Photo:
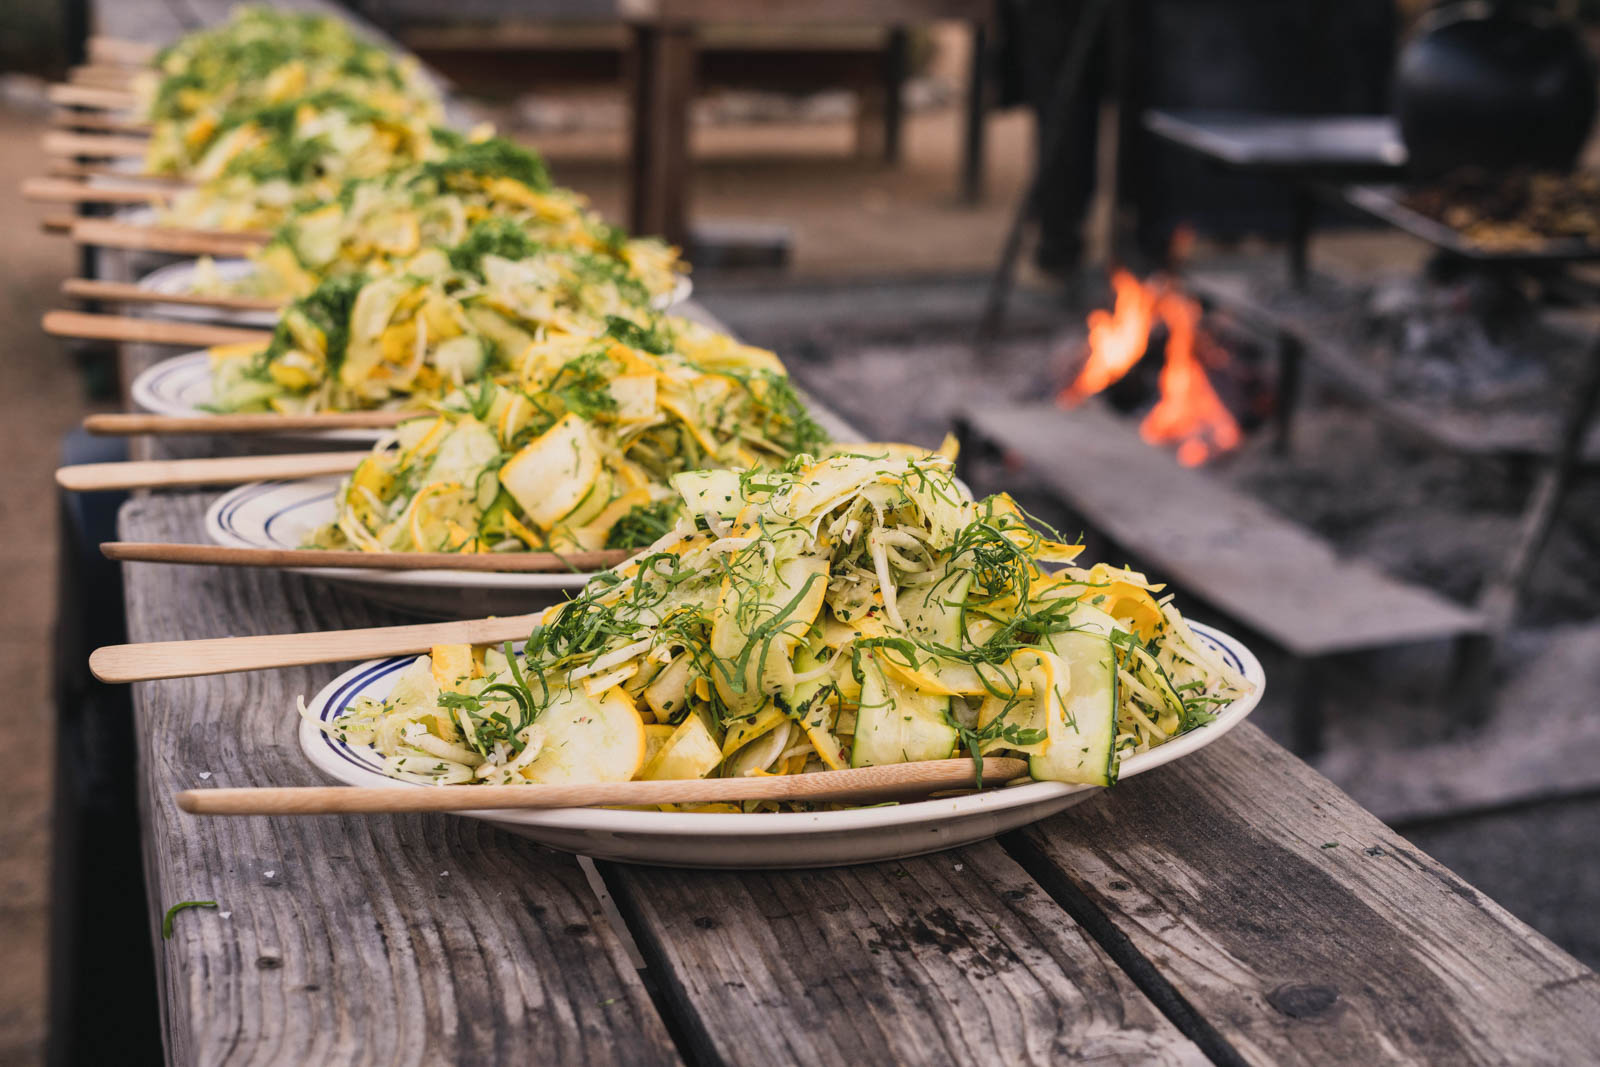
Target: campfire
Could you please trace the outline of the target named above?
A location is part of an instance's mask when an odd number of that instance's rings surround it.
[[[1112,310],[1095,309],[1088,316],[1087,356],[1075,378],[1057,397],[1061,406],[1070,408],[1116,384],[1143,361],[1157,325],[1165,326],[1164,362],[1158,380],[1159,398],[1141,421],[1140,436],[1153,446],[1176,445],[1176,457],[1182,465],[1194,467],[1240,443],[1240,426],[1218,395],[1207,374],[1207,364],[1214,369],[1226,363],[1227,353],[1200,328],[1201,307],[1162,275],[1142,282],[1129,271],[1117,269],[1110,278],[1115,296]]]

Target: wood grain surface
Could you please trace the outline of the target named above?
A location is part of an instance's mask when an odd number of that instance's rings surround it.
[[[914,861],[819,872],[685,872],[603,865],[660,996],[650,1002],[570,861],[469,821],[430,816],[198,819],[177,812],[171,794],[192,787],[319,784],[294,743],[293,694],[315,692],[337,668],[303,668],[136,686],[152,924],[178,899],[218,899],[221,910],[181,913],[176,940],[158,944],[174,1062],[395,1062],[553,1059],[558,1062],[671,1061],[664,1010],[692,1059],[715,1063],[830,1062],[1217,1062],[1586,1063],[1600,1039],[1600,979],[1391,833],[1320,777],[1246,725],[1197,755],[1124,783],[1023,835]],[[393,620],[353,599],[280,573],[128,565],[129,636],[142,640],[343,628]],[[123,511],[122,535],[151,541],[197,538],[206,495],[182,493],[133,500]]]
[[[599,865],[651,968],[685,1022],[691,1058],[717,1064],[1017,1064],[1076,1063],[1201,1064],[1206,1056],[1153,1007],[1126,976],[1011,858],[992,842],[899,862],[815,871],[715,872]]]
[[[1121,783],[1112,795],[1076,807],[1007,841],[1048,888],[1088,912],[1090,929],[1113,929],[1139,972],[1156,973],[1247,1063],[1569,1064],[1592,1061],[1600,1044],[1600,977],[1391,831],[1318,774],[1246,723],[1224,740],[1156,772]]]
[[[142,684],[134,689],[153,938],[160,967],[169,1060],[178,1063],[605,1063],[635,1066],[678,1062],[659,1015],[575,860],[474,821],[441,815],[203,819],[178,812],[172,793],[190,787],[324,784],[299,752],[294,695],[315,693],[337,671],[327,667]],[[131,637],[148,640],[390,623],[396,619],[309,582],[278,574],[130,565],[125,571]],[[199,534],[204,495],[135,499],[122,512],[123,532],[142,539],[191,538]],[[161,914],[174,902],[193,899],[216,900],[220,909],[180,913],[170,942],[159,938]]]

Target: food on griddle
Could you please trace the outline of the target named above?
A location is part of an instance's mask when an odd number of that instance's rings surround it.
[[[1489,252],[1543,252],[1556,242],[1575,242],[1600,247],[1600,174],[1585,172],[1561,173],[1520,171],[1508,174],[1492,174],[1479,170],[1461,170],[1433,184],[1412,191],[1401,201],[1406,207],[1457,230],[1468,243]]]

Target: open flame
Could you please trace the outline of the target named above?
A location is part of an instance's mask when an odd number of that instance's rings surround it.
[[[1141,423],[1140,436],[1151,445],[1176,444],[1177,461],[1186,466],[1198,466],[1217,453],[1237,446],[1241,437],[1239,426],[1213,388],[1200,357],[1200,305],[1160,278],[1145,283],[1121,268],[1111,278],[1115,299],[1112,311],[1094,310],[1088,316],[1088,356],[1076,379],[1057,397],[1062,406],[1071,407],[1108,387],[1132,370],[1146,352],[1150,331],[1158,319],[1168,328],[1164,365],[1159,377],[1160,398]]]

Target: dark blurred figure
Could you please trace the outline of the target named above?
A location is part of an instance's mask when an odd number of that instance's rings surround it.
[[[1063,66],[1091,5],[1079,0],[1001,0],[998,17],[997,68],[1002,106],[1024,103],[1033,110],[1036,120],[1036,152],[1046,152],[1047,133],[1058,120],[1065,126],[1053,157],[1039,159],[1041,193],[1036,209],[1039,237],[1034,256],[1038,267],[1047,273],[1065,277],[1079,265],[1084,249],[1083,226],[1095,188],[1100,109],[1106,86],[1106,26],[1098,27],[1087,65],[1063,116],[1053,115]]]
[[[1053,158],[1040,161],[1038,266],[1052,274],[1067,274],[1083,255],[1083,222],[1094,191],[1101,104],[1119,94],[1118,203],[1131,212],[1137,251],[1154,263],[1164,258],[1172,233],[1183,225],[1224,241],[1254,234],[1279,237],[1287,231],[1291,208],[1288,187],[1274,178],[1232,174],[1144,132],[1138,118],[1147,109],[1311,115],[1387,113],[1395,37],[1394,0],[1114,0],[1090,43],[1088,62],[1064,116],[1053,114],[1063,66],[1094,5],[1086,0],[1000,0],[995,65],[1000,106],[1028,105],[1036,114],[1041,148],[1050,124],[1060,121],[1064,135]]]

